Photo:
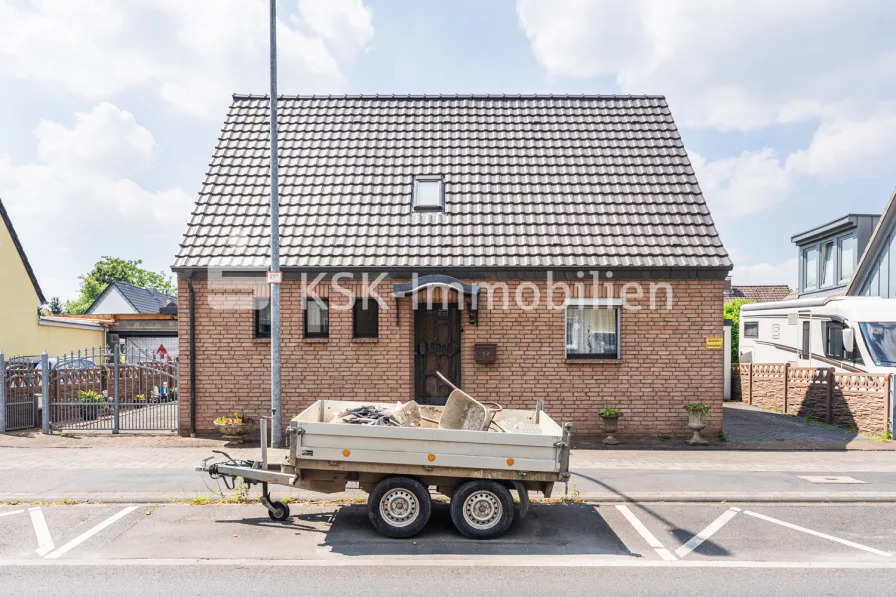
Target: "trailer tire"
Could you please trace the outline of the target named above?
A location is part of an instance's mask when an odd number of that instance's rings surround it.
[[[452,495],[450,505],[451,519],[458,531],[468,538],[477,539],[492,539],[503,535],[510,527],[514,518],[514,503],[510,491],[503,485],[494,481],[482,480],[470,480],[458,486]]]
[[[381,534],[394,538],[409,538],[421,532],[429,520],[431,513],[431,499],[428,489],[418,480],[408,477],[397,476],[383,479],[376,484],[370,494],[368,501],[368,515],[373,525]]]
[[[290,510],[288,505],[280,501],[275,501],[270,504],[277,512],[276,514],[268,509],[268,514],[270,518],[274,521],[280,522],[285,521],[289,518],[290,514]]]

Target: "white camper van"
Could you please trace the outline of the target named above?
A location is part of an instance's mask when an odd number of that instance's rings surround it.
[[[860,373],[896,373],[896,299],[851,296],[804,299],[745,305],[741,308],[739,354],[741,363],[788,363],[800,367],[835,367],[840,371]]]

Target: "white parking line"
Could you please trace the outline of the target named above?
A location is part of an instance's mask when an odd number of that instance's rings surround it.
[[[711,537],[733,518],[737,515],[740,509],[736,508],[730,508],[721,515],[712,523],[676,550],[675,553],[679,558],[683,558]]]
[[[12,511],[0,513],[0,517],[8,516],[16,514],[24,513],[24,510],[16,510]]]
[[[661,542],[648,530],[627,506],[622,505],[615,506],[642,537],[660,556],[663,560],[670,561],[676,560],[675,556],[665,548]]]
[[[789,523],[751,511],[745,510],[744,514],[782,526],[794,530],[829,540],[861,550],[887,557],[892,557],[891,553],[882,551],[843,539],[815,531]]]
[[[35,550],[37,554],[42,556],[48,553],[54,549],[54,544],[43,513],[38,506],[33,508],[29,508],[29,512],[34,530],[38,541],[38,548]]]
[[[125,508],[121,511],[95,526],[59,548],[45,556],[46,559],[55,559],[60,557],[122,518],[137,509],[137,506],[131,506]]]

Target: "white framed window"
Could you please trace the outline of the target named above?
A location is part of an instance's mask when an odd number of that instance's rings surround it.
[[[571,304],[566,306],[566,359],[620,359],[620,307],[615,305],[608,305],[602,306],[581,304],[575,305]]]
[[[759,322],[744,322],[744,338],[759,338]]]
[[[444,211],[444,185],[441,176],[414,176],[412,206],[415,211]]]

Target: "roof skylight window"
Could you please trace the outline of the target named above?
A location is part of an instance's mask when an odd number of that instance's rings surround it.
[[[416,176],[414,179],[412,204],[414,211],[444,211],[444,185],[441,176]]]

